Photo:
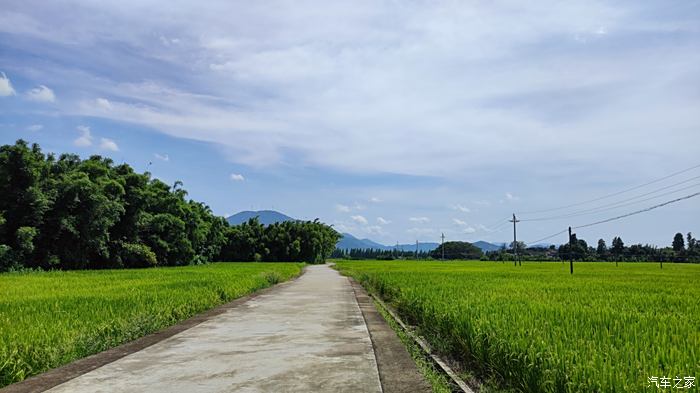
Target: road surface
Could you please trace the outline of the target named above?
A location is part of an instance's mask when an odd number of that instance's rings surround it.
[[[382,392],[375,355],[365,322],[348,279],[325,265],[308,266],[304,275],[191,328],[146,348],[56,386],[48,391],[55,393],[143,392]]]

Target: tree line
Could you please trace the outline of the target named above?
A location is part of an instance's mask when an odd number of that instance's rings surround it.
[[[151,177],[151,173],[137,173],[127,164],[115,164],[111,159],[95,155],[83,160],[75,154],[44,154],[38,145],[19,140],[13,145],[0,146],[0,271],[27,268],[58,269],[88,269],[186,265],[217,261],[290,261],[321,262],[330,255],[340,235],[328,225],[315,221],[300,221],[264,226],[254,219],[240,226],[230,226],[224,218],[214,215],[208,205],[189,199],[180,181],[170,185]]]
[[[559,246],[539,247],[527,248],[523,242],[518,242],[517,248],[519,257],[523,260],[544,261],[550,260],[555,261],[573,259],[579,261],[660,262],[685,262],[696,263],[700,262],[700,244],[689,231],[685,236],[681,233],[676,233],[670,247],[659,247],[647,244],[634,244],[627,246],[620,236],[613,237],[609,247],[604,239],[599,239],[594,247],[590,246],[584,239],[578,239],[576,234],[572,234],[571,242]],[[512,242],[508,248],[504,247],[496,251],[487,252],[484,259],[491,260],[510,260],[514,258]]]

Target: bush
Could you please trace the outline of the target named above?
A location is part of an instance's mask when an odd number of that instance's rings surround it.
[[[134,268],[139,267],[149,267],[156,266],[158,262],[157,261],[156,254],[146,245],[134,243],[123,243],[120,254],[123,265],[126,267]]]

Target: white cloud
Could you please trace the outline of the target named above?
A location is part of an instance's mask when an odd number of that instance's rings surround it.
[[[465,213],[468,213],[472,211],[469,208],[459,204],[456,204],[452,206],[452,209],[455,210]]]
[[[430,228],[413,227],[406,230],[407,233],[415,235],[432,235],[437,233],[436,229]]]
[[[365,208],[365,206],[357,202],[355,202],[353,206],[354,209],[357,210],[364,210]]]
[[[471,234],[476,232],[476,229],[473,227],[469,226],[469,227],[463,229],[463,232],[467,234]]]
[[[73,141],[73,144],[78,147],[87,147],[92,145],[93,136],[92,138],[90,127],[82,125],[75,128],[81,133],[81,136],[77,138]]]
[[[34,125],[27,126],[26,129],[27,130],[32,132],[36,132],[41,130],[42,128],[43,130],[43,125],[39,124],[32,124]]]
[[[109,100],[104,98],[97,98],[95,101],[96,106],[101,109],[106,110],[111,110],[112,108],[112,106]]]
[[[377,222],[381,225],[386,225],[391,223],[391,221],[383,218],[384,217],[377,217]]]
[[[430,221],[431,220],[427,217],[411,217],[410,216],[409,221],[419,223],[426,223]]]
[[[375,203],[381,203],[382,201],[381,199],[375,196],[374,196],[370,198],[370,202]]]
[[[367,226],[362,229],[367,233],[371,235],[383,235],[384,233],[383,228],[380,226],[375,226]]]
[[[119,148],[115,141],[111,139],[105,138],[101,138],[100,141],[100,149],[112,151],[119,151]]]
[[[356,222],[363,225],[367,225],[368,223],[368,221],[364,216],[360,215],[354,215],[350,217],[352,218],[351,219]]]
[[[508,192],[505,194],[506,200],[511,201],[518,201],[520,198],[516,196],[509,192]]]
[[[468,225],[467,222],[464,221],[456,218],[453,218],[453,223],[459,226],[466,226]]]
[[[44,85],[39,85],[39,86],[30,90],[26,93],[27,99],[38,102],[55,102],[56,98],[53,90]]]
[[[245,179],[243,175],[241,174],[233,173],[230,175],[230,179],[233,181],[244,181]]]
[[[154,157],[162,161],[168,162],[170,159],[168,154],[162,154],[156,153],[155,152]]]
[[[346,213],[351,211],[349,210],[351,210],[349,206],[341,204],[336,204],[335,208],[336,208],[337,211]]]
[[[0,72],[0,96],[9,96],[17,94],[12,86],[10,79],[8,78],[4,72]]]

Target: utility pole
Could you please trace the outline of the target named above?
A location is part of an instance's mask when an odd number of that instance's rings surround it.
[[[441,235],[442,242],[441,243],[442,255],[441,260],[444,261],[444,255],[445,251],[444,246],[444,242],[445,236],[443,232]]]
[[[570,273],[573,274],[573,251],[572,232],[570,225],[568,229],[569,237],[569,246],[570,266]]]
[[[513,222],[513,232],[514,238],[513,242],[514,260],[514,266],[517,266],[519,262],[521,267],[521,263],[518,255],[517,248],[516,224],[515,223],[520,222],[516,217],[514,213],[513,215],[513,219],[508,221]]]

